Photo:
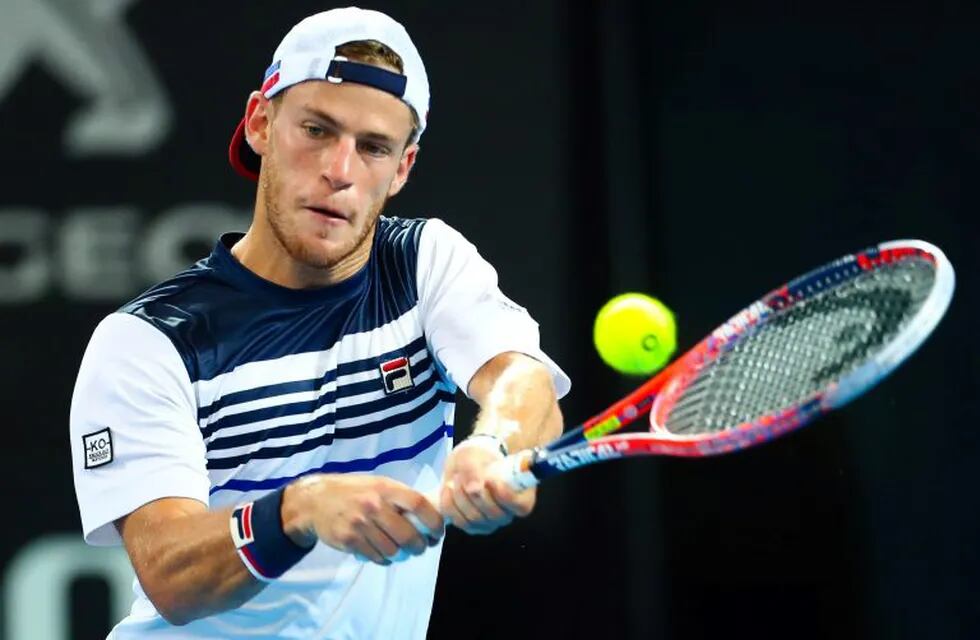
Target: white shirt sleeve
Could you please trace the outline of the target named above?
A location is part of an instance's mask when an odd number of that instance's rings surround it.
[[[423,329],[430,349],[455,384],[465,392],[472,377],[481,366],[498,354],[509,351],[521,352],[541,361],[551,370],[558,397],[563,397],[570,390],[571,380],[540,348],[538,325],[524,308],[512,301],[499,290],[496,271],[461,234],[439,219],[429,219],[422,230],[418,255],[418,290]]]
[[[207,506],[210,484],[206,468],[206,450],[197,421],[193,389],[185,366],[172,342],[160,331],[145,321],[129,314],[115,313],[105,318],[95,330],[82,360],[71,403],[70,434],[74,481],[85,540],[92,545],[113,545],[121,542],[113,523],[119,518],[156,499],[167,497],[195,498]]]

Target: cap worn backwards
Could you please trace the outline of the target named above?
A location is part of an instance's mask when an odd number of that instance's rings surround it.
[[[419,119],[415,142],[426,127],[430,99],[427,75],[420,55],[403,26],[384,13],[352,7],[321,12],[305,18],[289,31],[276,49],[260,90],[267,99],[291,86],[309,80],[323,80],[336,83],[349,82],[368,85],[396,96],[412,108]],[[336,54],[337,47],[350,42],[372,40],[383,43],[402,58],[404,72],[396,73],[376,66],[348,60]],[[229,162],[240,175],[253,180],[259,178],[260,158],[251,148],[245,138],[245,121],[244,117],[234,132],[229,148]]]

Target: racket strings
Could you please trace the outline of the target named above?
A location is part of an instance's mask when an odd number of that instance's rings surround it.
[[[752,331],[733,341],[723,353],[703,366],[677,400],[664,425],[669,432],[688,435],[720,431],[776,413],[812,397],[874,356],[915,316],[933,287],[936,272],[932,263],[920,257],[911,257],[898,262],[879,266],[870,271],[862,271],[851,279],[830,278],[810,284],[817,289],[805,298],[773,313]]]

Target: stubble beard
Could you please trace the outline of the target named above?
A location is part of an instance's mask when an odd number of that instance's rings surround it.
[[[277,241],[294,260],[306,266],[317,269],[328,269],[338,265],[372,239],[376,222],[387,202],[387,197],[374,205],[372,210],[368,212],[366,222],[360,230],[355,229],[356,236],[334,251],[328,251],[311,243],[305,243],[296,228],[296,223],[283,214],[279,206],[281,186],[275,164],[270,162],[263,172],[263,197],[268,223]]]

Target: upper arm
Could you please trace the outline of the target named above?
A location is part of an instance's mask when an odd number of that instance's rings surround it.
[[[126,314],[112,314],[101,323],[94,333],[81,363],[72,399],[70,421],[70,433],[74,482],[86,542],[98,545],[119,544],[120,538],[114,523],[145,505],[162,498],[184,498],[206,509],[210,485],[206,470],[205,447],[196,419],[196,405],[190,380],[182,360],[170,340],[157,329],[139,318]]]
[[[423,328],[431,351],[455,383],[472,397],[473,377],[496,356],[510,352],[524,354],[542,363],[552,377],[559,398],[571,388],[569,378],[540,348],[538,325],[525,309],[512,301],[499,289],[496,271],[463,236],[438,219],[429,219],[420,236],[418,259],[418,280],[419,304]],[[492,366],[486,374],[492,373]]]

